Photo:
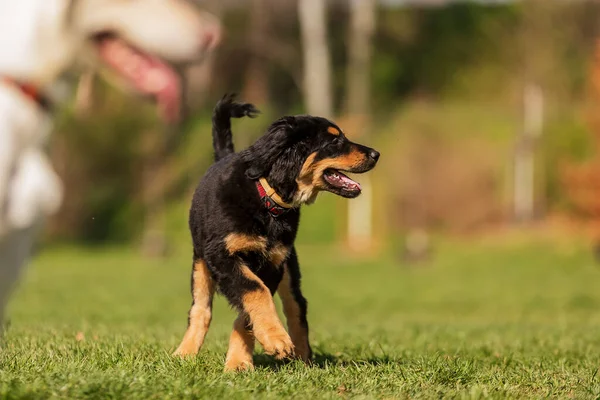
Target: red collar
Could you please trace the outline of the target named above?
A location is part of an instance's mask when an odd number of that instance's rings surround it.
[[[260,197],[265,207],[273,217],[277,217],[284,214],[294,206],[284,202],[281,198],[275,191],[268,183],[265,178],[261,178],[256,182],[256,186]]]
[[[51,103],[50,101],[37,86],[31,84],[21,83],[11,78],[5,77],[0,77],[0,81],[8,84],[16,88],[26,97],[37,104],[39,107],[45,111],[50,111],[51,107]]]

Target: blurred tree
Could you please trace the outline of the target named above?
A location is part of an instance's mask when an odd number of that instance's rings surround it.
[[[216,52],[210,52],[202,62],[191,66],[186,71],[182,71],[182,75],[186,82],[185,86],[187,89],[185,93],[186,99],[185,103],[187,110],[186,114],[190,112],[192,113],[201,107],[207,99],[208,90],[214,78],[214,74],[216,57]],[[217,17],[221,17],[223,13],[223,8],[221,0],[202,0],[202,7],[210,12]]]
[[[373,50],[373,46],[372,41],[376,26],[376,0],[351,0],[351,5],[350,22],[347,41],[348,51],[346,112],[353,116],[360,117],[366,120],[370,119],[371,109],[371,61]]]
[[[520,133],[517,139],[516,147],[514,153],[514,162],[513,169],[514,175],[513,204],[515,221],[522,223],[528,223],[534,220],[536,208],[536,179],[535,160],[540,136],[542,132],[544,115],[544,96],[541,87],[535,84],[530,82],[523,89],[523,125]]]
[[[169,125],[162,128],[155,127],[143,132],[141,136],[142,163],[140,185],[142,203],[144,213],[142,238],[140,251],[144,256],[152,258],[165,256],[168,250],[165,229],[165,205],[166,171],[169,167],[168,161],[170,153],[161,134],[169,134]]]
[[[375,31],[376,19],[376,0],[352,0],[351,5],[350,20],[347,45],[348,51],[346,112],[351,121],[351,129],[359,134],[363,139],[371,129],[371,61],[373,49],[372,40]],[[372,222],[373,216],[371,175],[367,174],[361,177],[362,195],[348,204],[348,226],[347,239],[352,248],[370,248],[372,244]]]
[[[250,21],[247,36],[249,52],[249,59],[246,66],[244,88],[242,98],[261,106],[269,103],[269,66],[267,60],[263,57],[258,56],[263,52],[261,50],[268,47],[268,38],[270,22],[270,0],[253,0],[249,2],[250,6]]]
[[[161,257],[168,254],[168,240],[166,230],[166,215],[170,191],[180,180],[174,172],[180,168],[176,158],[177,148],[182,142],[182,135],[185,128],[182,122],[175,124],[168,124],[158,122],[156,126],[142,133],[141,148],[142,152],[140,186],[141,197],[144,210],[144,217],[141,244],[141,251],[144,256],[151,257]],[[186,120],[197,110],[206,99],[214,74],[216,52],[211,52],[201,63],[179,70],[182,87],[182,96],[181,103],[184,107],[181,119]],[[216,0],[203,1],[203,8],[207,9],[217,16],[222,16],[222,6],[220,1]]]
[[[86,70],[88,71],[83,72],[79,78],[75,95],[74,104],[75,113],[79,116],[83,116],[88,114],[91,111],[93,100],[95,77],[96,76],[95,72],[91,70]]]
[[[142,226],[143,209],[138,199],[141,153],[139,145],[141,133],[149,130],[155,123],[153,107],[142,104],[137,100],[109,88],[105,83],[98,81],[94,89],[95,97],[93,111],[79,116],[74,115],[73,110],[66,109],[58,119],[57,128],[51,144],[51,153],[55,167],[64,182],[66,193],[62,208],[52,222],[49,230],[54,239],[67,239],[90,243],[99,243],[107,241],[124,241],[132,239]]]
[[[175,208],[189,201],[189,191],[211,162],[210,133],[210,108],[223,93],[236,90],[253,101],[265,101],[263,118],[242,122],[235,141],[238,149],[254,140],[271,120],[283,114],[306,111],[332,116],[338,108],[345,114],[339,124],[350,133],[377,131],[377,138],[367,142],[394,149],[393,159],[402,157],[405,142],[423,134],[420,124],[432,123],[439,135],[461,144],[456,151],[456,171],[452,171],[448,159],[436,163],[435,173],[427,173],[416,163],[394,166],[386,152],[375,176],[388,175],[395,185],[381,190],[403,192],[398,176],[401,171],[422,182],[425,188],[412,191],[410,213],[425,202],[421,192],[435,192],[428,204],[438,202],[449,225],[461,225],[450,218],[454,214],[497,214],[498,205],[490,202],[501,195],[479,181],[488,179],[479,175],[483,165],[498,175],[505,171],[509,141],[515,142],[518,121],[515,104],[520,103],[526,82],[543,87],[548,113],[542,138],[545,148],[536,154],[536,211],[540,209],[542,175],[538,160],[543,160],[549,207],[568,197],[558,164],[568,156],[583,158],[589,141],[579,115],[587,76],[586,66],[599,28],[600,3],[534,1],[499,3],[460,2],[440,7],[389,7],[378,1],[377,27],[373,42],[374,50],[361,51],[353,35],[360,31],[351,27],[361,15],[356,10],[361,2],[312,0],[292,1],[270,0],[234,1],[202,0],[202,6],[221,16],[227,35],[213,61],[187,74],[192,112],[181,144],[164,159],[158,146],[163,135],[150,105],[106,89],[103,79],[96,79],[92,106],[87,77],[80,81],[78,100],[52,138],[53,159],[68,189],[63,209],[52,224],[52,237],[95,242],[137,240],[146,228],[164,225],[164,217],[157,213],[156,224],[145,218],[149,208]],[[467,136],[480,138],[486,157],[470,160],[464,149]],[[473,189],[462,183],[460,193],[446,180],[453,176],[470,176]],[[359,205],[343,201],[342,217],[327,216],[344,224],[342,236],[346,237],[346,207]],[[363,113],[374,116],[363,122],[349,115]],[[432,160],[441,158],[448,150],[440,145]],[[512,189],[512,178],[502,175],[501,182]],[[394,197],[380,192],[375,198],[377,202]],[[185,223],[178,220],[168,223],[185,231]],[[438,138],[422,145],[432,150]],[[371,67],[362,63],[371,51]],[[184,220],[186,212],[168,213]],[[370,67],[371,80],[362,79]],[[483,212],[487,203],[493,205],[493,210]],[[161,193],[162,199],[154,201],[155,193]],[[455,203],[447,204],[450,197],[456,196]]]
[[[523,100],[523,125],[521,131],[516,140],[513,169],[514,178],[513,189],[513,209],[514,217],[517,222],[526,223],[533,221],[536,210],[536,179],[535,160],[539,139],[543,129],[544,109],[544,90],[548,85],[545,65],[552,56],[552,44],[547,40],[552,24],[552,16],[553,6],[544,1],[538,0],[527,0],[524,4],[521,31],[522,82]]]
[[[600,249],[600,111],[600,39],[598,39],[596,48],[594,62],[590,69],[589,80],[589,100],[588,124],[590,129],[593,146],[591,152],[591,157],[585,162],[565,164],[563,173],[563,185],[566,189],[570,199],[578,214],[583,217],[586,222],[590,223],[591,233],[596,247]]]
[[[331,66],[328,42],[326,18],[327,8],[326,2],[322,0],[298,0],[298,13],[300,25],[304,60],[303,81],[303,93],[306,110],[309,114],[319,115],[330,118],[333,116],[333,104],[331,78]]]
[[[552,186],[560,185],[560,169],[555,162],[557,158],[569,158],[574,143],[579,141],[572,129],[580,125],[576,104],[583,99],[586,63],[592,52],[594,32],[588,20],[592,18],[597,21],[597,7],[588,2],[576,3],[536,0],[526,0],[520,7],[521,20],[518,47],[519,59],[517,79],[523,95],[523,126],[517,138],[514,165],[513,220],[524,222],[541,217],[564,199],[564,191],[552,193]],[[556,125],[561,124],[565,130],[565,115],[570,115],[569,131],[563,131],[564,139],[547,138],[548,134],[557,131]],[[547,148],[547,143],[561,143],[561,149]],[[540,147],[543,142],[546,148]]]

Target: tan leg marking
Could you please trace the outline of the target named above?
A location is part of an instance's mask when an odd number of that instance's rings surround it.
[[[256,252],[265,253],[267,246],[267,238],[260,236],[254,236],[245,234],[237,233],[230,233],[225,239],[225,245],[230,255],[241,252]]]
[[[202,260],[198,260],[194,265],[193,278],[193,304],[189,313],[189,325],[181,343],[173,355],[181,356],[193,355],[198,353],[203,343],[212,319],[212,300],[214,293],[214,283],[206,266]]]
[[[244,310],[249,316],[252,324],[254,335],[263,347],[266,353],[273,355],[279,359],[292,357],[294,353],[294,347],[290,337],[284,328],[278,316],[273,299],[269,290],[259,278],[246,266],[242,266],[242,272],[245,277],[258,283],[261,287],[254,291],[244,294],[242,299]]]
[[[230,337],[229,346],[226,358],[225,371],[241,371],[251,369],[253,369],[253,354],[255,341],[252,332],[246,328],[246,320],[244,315],[240,314],[235,321],[233,325],[233,330]]]
[[[281,299],[285,316],[286,316],[288,328],[292,341],[295,347],[295,352],[297,356],[305,362],[308,362],[310,358],[310,354],[308,336],[308,330],[300,323],[301,312],[300,308],[293,296],[291,289],[291,285],[290,276],[286,265],[284,268],[284,274],[277,291]]]
[[[287,247],[280,243],[276,243],[269,251],[269,260],[272,265],[279,268],[289,255],[290,249],[291,248]]]

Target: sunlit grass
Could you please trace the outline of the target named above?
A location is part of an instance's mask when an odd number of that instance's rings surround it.
[[[361,398],[516,397],[598,398],[600,394],[600,289],[600,269],[586,252],[576,246],[569,251],[549,244],[474,245],[445,243],[436,248],[436,258],[428,265],[407,268],[390,255],[377,260],[362,260],[332,249],[302,246],[299,250],[304,273],[304,290],[309,302],[312,344],[316,354],[315,364],[309,368],[299,363],[277,364],[269,357],[257,353],[255,372],[233,375],[222,373],[228,337],[234,314],[221,298],[216,302],[213,324],[200,357],[184,361],[169,356],[184,332],[189,301],[189,254],[181,254],[164,261],[146,261],[126,250],[49,250],[36,260],[10,308],[11,323],[0,357],[0,398],[264,398]]]

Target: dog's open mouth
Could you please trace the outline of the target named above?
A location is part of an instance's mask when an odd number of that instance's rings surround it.
[[[152,96],[157,102],[159,110],[163,117],[169,121],[175,121],[179,119],[181,106],[181,82],[179,76],[170,65],[158,58],[137,49],[115,35],[107,33],[101,33],[94,38],[100,56],[107,65],[130,85],[143,95]]]
[[[323,178],[328,186],[328,190],[332,192],[340,195],[344,197],[354,197],[358,196],[361,192],[361,187],[359,183],[353,180],[338,170],[332,169],[326,169],[323,173]]]

